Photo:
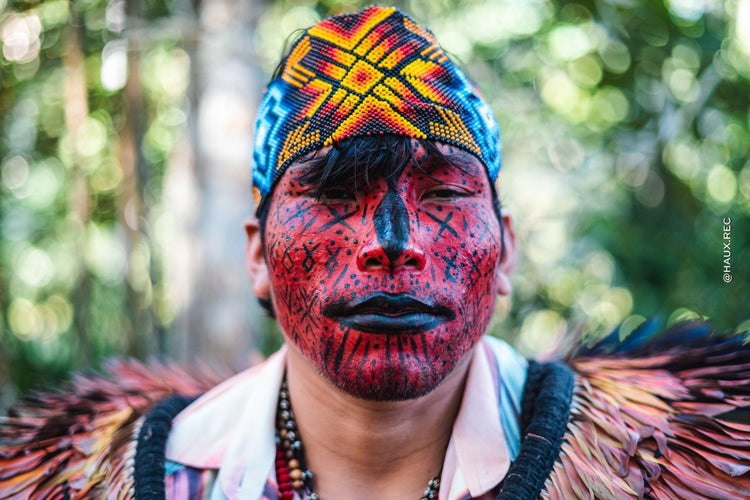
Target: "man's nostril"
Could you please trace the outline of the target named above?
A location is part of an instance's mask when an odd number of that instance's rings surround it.
[[[365,260],[365,266],[370,268],[374,267],[378,267],[382,265],[382,264],[379,259],[373,258],[375,257],[370,257]]]

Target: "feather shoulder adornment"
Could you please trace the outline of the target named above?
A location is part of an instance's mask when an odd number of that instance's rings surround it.
[[[193,375],[173,364],[153,364],[148,367],[134,360],[113,360],[107,366],[103,375],[77,375],[67,389],[51,393],[34,394],[10,410],[10,417],[0,417],[0,499],[106,498],[121,499],[133,498],[133,471],[136,443],[144,415],[158,402],[173,394],[196,396],[216,385],[223,378],[207,369],[199,375]]]
[[[577,375],[569,424],[558,459],[546,483],[542,498],[558,500],[583,499],[750,499],[750,346],[746,336],[717,336],[703,323],[682,323],[660,333],[654,333],[655,325],[650,321],[620,343],[617,332],[590,348],[580,348],[569,356],[568,362]]]

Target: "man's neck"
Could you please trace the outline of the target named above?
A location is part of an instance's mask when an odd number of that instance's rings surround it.
[[[440,473],[452,429],[460,405],[472,350],[435,390],[420,398],[405,401],[385,402],[368,401],[346,394],[317,372],[317,370],[290,345],[287,363],[290,398],[297,423],[303,442],[307,466],[315,475],[314,483],[316,492],[325,500],[352,499],[373,500],[399,498],[417,500],[422,495],[429,480]]]

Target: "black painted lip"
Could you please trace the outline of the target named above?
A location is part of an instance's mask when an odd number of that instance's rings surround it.
[[[343,326],[370,333],[418,333],[433,328],[442,323],[453,320],[456,312],[447,307],[424,302],[405,294],[397,294],[378,293],[352,301],[343,299],[326,305],[322,311],[323,315],[337,321]]]

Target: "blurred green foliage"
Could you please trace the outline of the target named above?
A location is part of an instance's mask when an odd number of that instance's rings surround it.
[[[516,272],[513,304],[501,301],[493,332],[513,340],[523,353],[539,352],[564,330],[581,324],[586,333],[599,334],[622,322],[633,327],[646,316],[661,315],[669,322],[691,317],[708,317],[719,329],[733,330],[750,316],[746,302],[750,288],[750,0],[580,1],[510,0],[413,0],[394,3],[433,30],[447,51],[458,59],[491,103],[504,131],[504,165],[500,183],[503,202],[513,216],[521,254]],[[190,119],[190,74],[193,64],[183,31],[157,29],[175,14],[172,2],[108,0],[0,2],[0,389],[5,394],[53,381],[77,367],[96,366],[101,358],[116,352],[142,357],[168,350],[172,322],[177,314],[165,280],[163,265],[166,254],[158,232],[165,168]],[[280,0],[266,5],[251,38],[257,45],[264,71],[270,75],[290,34],[326,16],[364,6],[368,1]],[[730,219],[731,283],[724,282],[724,219]]]
[[[59,1],[0,3],[0,86],[0,387],[4,396],[66,376],[73,367],[96,366],[104,356],[120,353],[144,357],[157,351],[167,322],[160,261],[162,257],[147,223],[160,198],[165,162],[184,127],[188,64],[184,51],[177,49],[179,39],[128,40],[125,28],[128,18],[157,23],[157,16],[169,14],[166,6],[150,2],[146,15],[123,1],[92,0],[71,2]]]

